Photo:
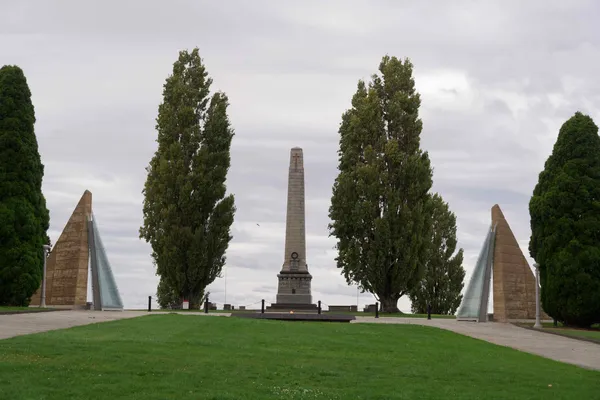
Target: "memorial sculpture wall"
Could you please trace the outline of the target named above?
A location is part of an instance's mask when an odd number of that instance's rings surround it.
[[[535,277],[502,211],[498,205],[494,205],[491,210],[492,221],[481,251],[457,314],[457,319],[483,322],[487,321],[487,314],[490,291],[490,278],[492,282],[493,304],[493,321],[505,322],[524,319],[535,319],[536,313],[535,287],[536,283]],[[546,314],[542,313],[543,320],[549,318]]]
[[[92,274],[92,280],[93,308],[97,310],[123,310],[123,304],[97,226],[92,210],[92,193],[86,190],[80,200],[48,257],[46,268],[46,291],[45,302],[48,307],[63,308],[85,308],[87,304],[88,279],[90,269]],[[41,287],[32,297],[30,305],[35,306],[41,303]]]

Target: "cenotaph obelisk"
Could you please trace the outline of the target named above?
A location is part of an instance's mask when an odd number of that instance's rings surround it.
[[[271,305],[270,309],[287,310],[316,310],[316,305],[312,304],[311,285],[312,277],[308,271],[308,266],[306,260],[305,208],[305,192],[303,150],[297,146],[290,150],[290,160],[288,181],[287,211],[284,261],[278,277],[278,291],[275,304]]]

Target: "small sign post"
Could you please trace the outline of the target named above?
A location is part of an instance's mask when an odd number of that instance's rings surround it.
[[[182,309],[187,310],[189,309],[189,301],[184,299],[183,302]]]

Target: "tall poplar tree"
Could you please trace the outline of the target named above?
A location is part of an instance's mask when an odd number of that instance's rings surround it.
[[[180,309],[182,306],[181,300],[181,296],[172,287],[167,284],[165,280],[161,278],[158,283],[156,295],[156,300],[158,304],[161,309]]]
[[[205,288],[219,276],[226,259],[225,253],[231,238],[230,229],[235,213],[234,196],[226,193],[226,178],[230,165],[230,146],[234,134],[227,115],[228,99],[224,93],[218,92],[210,95],[211,81],[196,47],[192,52],[180,51],[178,60],[174,63],[172,75],[167,78],[163,92],[163,101],[159,107],[156,129],[158,133],[158,148],[147,169],[148,175],[144,190],[143,225],[140,229],[140,237],[150,243],[157,273],[161,279],[161,291],[174,291],[183,299],[189,300],[192,306],[196,307],[201,298]]]
[[[48,243],[49,214],[42,188],[44,169],[38,149],[38,145],[34,129],[35,115],[27,80],[21,68],[14,66],[3,66],[0,70],[0,305],[27,306],[31,297],[40,286],[42,277],[43,261],[43,245]]]
[[[529,205],[532,233],[529,246],[530,254],[540,266],[541,295],[543,310],[553,318],[567,325],[586,327],[600,322],[600,139],[597,126],[589,116],[578,112],[562,125],[552,152],[540,174]]]
[[[348,283],[356,283],[364,290],[374,294],[381,303],[384,312],[398,312],[397,302],[420,282],[426,258],[431,234],[431,198],[429,191],[432,185],[432,171],[428,154],[420,149],[420,137],[422,122],[419,117],[420,97],[415,88],[412,63],[407,59],[403,62],[395,57],[384,56],[379,66],[380,75],[374,75],[368,85],[361,79],[352,100],[352,107],[343,114],[340,127],[339,174],[334,183],[329,215],[331,219],[330,235],[337,238],[337,263]]]
[[[463,260],[463,248],[456,251],[457,237],[456,216],[439,194],[434,194],[433,201],[431,245],[425,266],[425,271],[420,282],[410,293],[413,313],[426,313],[430,303],[432,314],[450,315],[454,314],[461,303],[462,297],[461,291],[464,285],[465,270],[462,266]]]

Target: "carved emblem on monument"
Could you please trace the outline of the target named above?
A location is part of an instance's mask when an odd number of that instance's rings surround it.
[[[299,260],[298,259],[298,254],[297,252],[293,252],[291,253],[290,270],[293,271],[298,271]]]

